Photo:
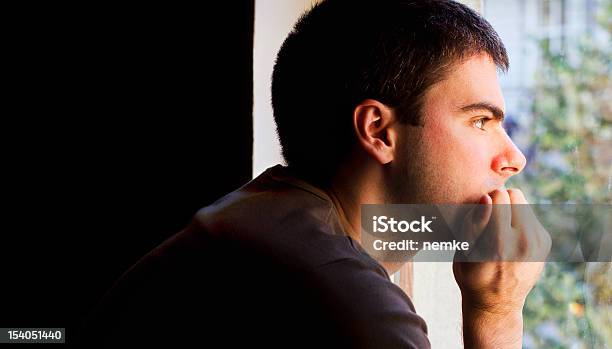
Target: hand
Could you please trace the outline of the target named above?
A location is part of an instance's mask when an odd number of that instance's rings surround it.
[[[514,343],[509,347],[516,347],[516,342],[520,343],[522,335],[522,308],[526,297],[537,281],[543,269],[545,256],[535,259],[544,250],[546,255],[550,252],[551,240],[548,233],[539,223],[528,206],[521,191],[514,189],[508,190],[497,190],[484,197],[480,202],[489,205],[493,204],[489,209],[483,210],[484,214],[475,216],[479,221],[474,222],[475,226],[485,227],[484,232],[488,248],[492,249],[491,255],[499,257],[495,260],[480,262],[454,262],[453,267],[454,275],[462,294],[462,305],[464,313],[464,334],[470,337],[470,331],[485,332],[472,338],[465,338],[467,346],[470,341],[470,347],[479,347],[478,343],[482,344],[483,338],[492,337],[499,344],[500,337],[505,337],[509,343]],[[537,260],[532,262],[511,262],[507,260]]]

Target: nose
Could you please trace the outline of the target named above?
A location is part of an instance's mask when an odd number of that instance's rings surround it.
[[[506,179],[521,172],[524,168],[526,164],[526,158],[506,133],[504,135],[504,139],[502,143],[502,147],[497,155],[493,160],[491,169]]]

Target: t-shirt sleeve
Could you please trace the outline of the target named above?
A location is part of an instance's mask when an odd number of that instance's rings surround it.
[[[337,320],[342,323],[348,335],[352,336],[357,347],[362,348],[431,348],[427,333],[427,327],[425,321],[415,313],[415,309],[409,298],[397,285],[393,284],[379,266],[375,266],[372,262],[350,258],[335,261],[319,266],[316,270],[316,274],[325,288]]]

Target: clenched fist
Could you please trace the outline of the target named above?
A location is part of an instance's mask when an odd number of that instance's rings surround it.
[[[544,261],[551,248],[551,238],[547,231],[542,227],[529,207],[523,193],[517,189],[496,190],[480,200],[481,209],[479,213],[471,216],[473,220],[472,225],[479,228],[480,235],[476,239],[487,246],[488,260],[480,262],[454,262],[453,267],[454,275],[461,291],[464,323],[464,339],[466,348],[520,348],[522,336],[522,308],[526,297],[537,281],[544,267]]]

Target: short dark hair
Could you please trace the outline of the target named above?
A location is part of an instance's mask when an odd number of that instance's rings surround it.
[[[284,42],[277,56],[272,79],[272,103],[283,155],[289,167],[306,177],[318,181],[328,180],[356,142],[352,124],[352,113],[357,104],[366,99],[375,99],[394,109],[400,122],[419,125],[421,121],[420,113],[423,97],[429,87],[440,81],[454,64],[480,53],[487,53],[501,70],[506,71],[509,65],[506,50],[496,32],[485,19],[465,5],[449,0],[324,0],[300,18]]]

